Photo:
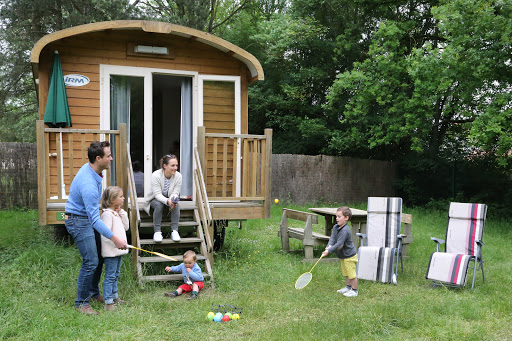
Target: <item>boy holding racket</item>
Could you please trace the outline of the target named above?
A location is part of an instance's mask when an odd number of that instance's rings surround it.
[[[202,274],[202,270],[197,263],[197,257],[195,251],[189,250],[184,253],[183,257],[183,261],[180,265],[171,267],[167,266],[164,271],[171,272],[181,272],[183,276],[184,283],[180,286],[173,292],[165,292],[164,295],[170,297],[176,297],[180,295],[184,292],[192,292],[191,297],[190,295],[189,300],[196,299],[198,295],[200,290],[204,287],[204,278]]]
[[[337,291],[347,297],[354,297],[358,296],[357,286],[356,267],[358,261],[357,252],[352,240],[351,231],[348,225],[348,221],[351,219],[352,215],[351,209],[345,206],[337,209],[336,216],[336,220],[337,224],[333,227],[332,234],[326,247],[322,255],[326,256],[330,253],[336,252],[337,255],[341,260],[342,275],[346,277],[346,286]]]

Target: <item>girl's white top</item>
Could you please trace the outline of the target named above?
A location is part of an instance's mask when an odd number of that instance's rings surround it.
[[[127,241],[126,231],[129,229],[129,222],[127,212],[122,209],[119,212],[119,213],[109,208],[105,209],[104,208],[100,218],[113,233],[117,237]],[[107,238],[101,235],[102,257],[114,257],[123,255],[128,253],[128,249],[123,250],[119,249],[115,246],[114,242]]]

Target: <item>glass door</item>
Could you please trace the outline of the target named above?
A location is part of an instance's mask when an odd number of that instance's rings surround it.
[[[120,123],[127,123],[127,136],[130,146],[130,151],[136,183],[137,194],[140,205],[151,190],[151,174],[160,167],[159,161],[163,155],[171,153],[176,154],[179,158],[179,171],[183,174],[182,197],[192,197],[192,153],[193,133],[196,126],[194,120],[194,77],[197,73],[189,72],[172,72],[168,70],[108,65],[100,65],[100,109],[101,129],[118,129]],[[115,174],[115,169],[118,165],[112,164],[112,174]],[[116,180],[112,178],[110,183],[115,184]],[[114,154],[116,147],[114,143],[112,150]]]

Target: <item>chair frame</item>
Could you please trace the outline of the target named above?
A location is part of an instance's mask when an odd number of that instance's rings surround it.
[[[473,269],[473,274],[472,285],[470,291],[473,291],[475,283],[476,276],[476,272],[481,270],[482,274],[483,283],[485,283],[484,262],[482,255],[482,247],[485,245],[482,240],[475,240],[479,247],[478,254],[477,256],[470,256],[470,262],[474,262]],[[432,280],[432,284],[434,288],[440,286],[459,288],[462,288],[466,285],[459,285]],[[445,240],[439,239],[440,238],[431,237],[431,240],[435,242],[437,248],[437,252],[441,252],[440,247],[441,244],[445,244]],[[467,278],[467,272],[466,275]]]
[[[478,250],[476,255],[465,255],[470,257],[469,262],[473,262],[473,272],[472,285],[470,291],[473,291],[475,283],[476,276],[476,272],[481,270],[482,274],[483,283],[485,283],[484,262],[482,255],[482,249],[485,244],[481,239],[475,239],[475,242],[478,246]],[[443,282],[436,280],[432,280],[432,287],[448,287],[461,288],[465,287],[466,283],[467,275],[466,271],[466,279],[464,280],[464,284],[460,285]],[[446,254],[446,240],[441,239],[433,237],[430,239],[435,242],[436,246],[436,252],[441,252],[441,245],[444,244],[444,251]],[[483,220],[482,233],[482,237],[485,227],[485,217]],[[445,233],[448,234],[448,225]],[[468,263],[468,271],[470,267]],[[452,219],[450,216],[448,219]],[[487,210],[487,206],[485,209]],[[428,268],[427,273],[428,275]],[[430,263],[429,266],[430,269]]]

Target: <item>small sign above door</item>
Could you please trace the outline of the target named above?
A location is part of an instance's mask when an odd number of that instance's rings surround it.
[[[90,82],[89,78],[83,75],[75,74],[71,74],[69,75],[65,75],[64,78],[65,84],[66,86],[70,86],[77,87],[86,85]]]

